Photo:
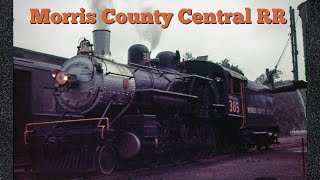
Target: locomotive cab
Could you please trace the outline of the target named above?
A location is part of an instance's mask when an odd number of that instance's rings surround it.
[[[184,61],[185,72],[191,74],[195,74],[211,78],[216,83],[214,83],[217,87],[217,91],[214,93],[218,93],[220,107],[223,107],[223,112],[224,116],[220,118],[216,115],[213,117],[219,122],[215,124],[215,130],[217,134],[225,134],[222,141],[234,141],[230,144],[238,144],[247,148],[255,146],[259,148],[264,144],[267,148],[271,143],[276,143],[279,131],[279,128],[274,121],[273,114],[273,103],[269,88],[263,85],[248,81],[248,79],[241,74],[232,70],[228,69],[209,61],[197,60]]]
[[[209,61],[197,60],[190,60],[184,62],[184,66],[186,73],[192,74],[196,74],[202,76],[207,77],[213,80],[217,90],[216,94],[219,94],[219,103],[223,104],[228,105],[228,100],[229,94],[231,99],[237,99],[242,96],[241,93],[243,93],[243,89],[245,86],[248,79],[241,74],[223,67],[219,65]],[[238,107],[234,112],[232,109],[227,113],[242,116],[242,109],[240,106],[238,112]],[[237,100],[241,106],[241,100]]]

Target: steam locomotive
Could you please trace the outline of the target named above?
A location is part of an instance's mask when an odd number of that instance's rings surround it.
[[[176,161],[192,158],[212,156],[218,153],[226,153],[255,147],[259,149],[263,147],[268,148],[272,144],[277,142],[279,128],[274,119],[272,94],[267,86],[248,81],[246,77],[241,74],[206,60],[201,59],[181,61],[179,52],[162,51],[154,59],[150,59],[150,52],[146,46],[139,44],[131,46],[128,51],[128,64],[119,64],[110,58],[110,30],[95,30],[94,35],[94,50],[88,40],[83,39],[78,46],[77,55],[66,61],[61,68],[52,71],[52,76],[56,83],[55,94],[56,102],[66,111],[59,121],[40,122],[26,124],[24,139],[30,150],[34,169],[40,171],[54,171],[67,170],[94,171],[98,170],[105,174],[110,174],[116,168],[134,162],[153,162],[165,159]],[[84,115],[86,119],[77,119],[65,120],[64,114],[79,114]]]

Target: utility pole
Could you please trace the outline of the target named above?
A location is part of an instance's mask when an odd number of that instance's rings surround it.
[[[291,35],[290,33],[291,39],[292,53],[293,71],[292,70],[294,77],[294,81],[298,81],[298,56],[297,43],[296,30],[295,13],[294,9],[290,6],[290,21]]]

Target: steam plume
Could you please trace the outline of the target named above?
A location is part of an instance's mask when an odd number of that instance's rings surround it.
[[[163,30],[160,25],[156,24],[138,24],[140,25],[135,25],[135,28],[140,38],[149,42],[151,46],[150,49],[152,51],[156,48],[159,43],[162,34],[162,30]],[[153,10],[151,7],[147,7],[142,10],[142,12],[153,12]]]
[[[148,41],[150,44],[150,49],[151,51],[155,49],[158,45],[159,44],[163,29],[162,29],[160,25],[156,24],[137,24],[139,25],[134,25],[135,29],[138,34],[140,38],[140,39]],[[110,30],[110,25],[104,23],[101,19],[101,12],[106,8],[114,8],[114,4],[113,0],[90,0],[92,1],[91,5],[91,9],[92,11],[97,13],[97,21],[94,28],[97,29],[105,29]],[[123,3],[121,7],[127,10],[134,9],[140,9],[140,6],[136,6],[136,4],[138,4],[142,2],[137,0],[133,0],[131,1],[124,1],[124,5]],[[148,7],[142,9],[141,12],[151,12],[151,14],[154,10],[151,6],[150,4],[146,3],[143,4]]]
[[[101,20],[101,12],[106,8],[113,8],[113,4],[114,5],[112,0],[91,0],[91,10],[96,13],[97,13],[97,21],[94,28],[97,29],[105,29],[110,30],[110,25],[105,23]]]

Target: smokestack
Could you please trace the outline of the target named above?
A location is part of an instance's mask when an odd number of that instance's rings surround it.
[[[106,30],[100,29],[98,30],[94,30],[93,33],[93,40],[94,52],[95,56],[102,58],[108,58],[111,56],[110,45],[110,36],[111,32],[110,30]]]

